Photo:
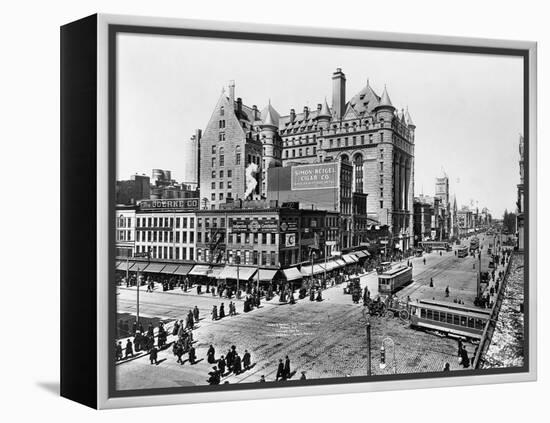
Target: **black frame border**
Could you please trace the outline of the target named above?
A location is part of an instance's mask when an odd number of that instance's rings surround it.
[[[113,283],[115,272],[115,226],[116,134],[116,64],[117,50],[116,35],[122,33],[207,38],[302,44],[319,44],[346,47],[356,47],[472,54],[510,56],[523,58],[524,115],[523,120],[525,173],[524,178],[524,233],[525,237],[524,294],[524,366],[499,369],[464,370],[457,374],[443,376],[441,372],[415,373],[400,375],[361,376],[319,379],[300,381],[287,381],[283,384],[268,384],[260,386],[254,382],[235,385],[205,385],[190,387],[152,388],[128,390],[116,390],[115,360],[113,348],[109,348],[108,398],[112,398],[193,393],[270,389],[306,386],[337,385],[345,383],[356,383],[443,378],[455,378],[474,376],[527,373],[530,368],[530,335],[529,256],[529,231],[530,227],[529,210],[529,166],[530,158],[529,139],[530,97],[529,88],[530,78],[529,49],[492,47],[429,43],[295,35],[198,29],[194,28],[108,24],[108,139],[109,161],[108,165],[109,195],[109,265],[108,293],[109,299],[109,346],[114,344],[116,329],[116,288]]]

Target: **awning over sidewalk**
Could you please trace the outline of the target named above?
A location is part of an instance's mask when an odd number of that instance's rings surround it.
[[[342,256],[342,259],[348,264],[352,264],[358,261],[357,257],[355,255],[351,254],[346,254]]]
[[[303,278],[303,276],[301,272],[295,267],[292,267],[287,269],[283,269],[283,273],[287,281],[290,281],[299,279]]]
[[[257,269],[249,267],[226,266],[222,272],[218,275],[217,279],[231,279],[248,280],[255,274]]]
[[[173,273],[175,275],[179,275],[183,276],[188,274],[193,267],[193,265],[189,264],[180,264]]]
[[[127,265],[126,261],[116,261],[115,265],[115,269],[117,270],[121,270],[125,271],[127,267]],[[130,267],[129,264],[128,267]]]
[[[365,257],[370,256],[370,253],[368,251],[364,250],[360,250],[353,253],[353,254],[359,258],[361,258]]]
[[[342,266],[335,261],[337,260],[330,260],[325,263],[321,264],[327,271],[330,271],[335,269],[339,267],[341,267]],[[345,266],[345,263],[344,264]]]
[[[168,264],[162,269],[161,273],[168,274],[173,274],[178,267],[178,265],[174,264]]]
[[[259,269],[259,277],[258,275],[260,281],[272,281],[275,276],[277,272],[277,270],[269,269]]]
[[[347,263],[342,259],[337,259],[335,260],[336,262],[339,266],[339,267],[343,267],[346,266]]]
[[[142,271],[149,273],[161,273],[161,272],[166,265],[167,264],[161,263],[149,263]]]
[[[207,276],[211,278],[215,278],[217,279],[219,275],[224,269],[226,267],[222,266],[218,266],[216,267],[212,267],[208,272]]]
[[[189,272],[188,274],[190,275],[201,276],[207,276],[209,269],[210,271],[210,266],[206,265],[195,265]]]
[[[312,272],[315,276],[316,274],[323,273],[325,270],[322,266],[318,264],[314,264],[313,266],[313,270],[312,271],[312,266],[302,266],[301,270],[299,271],[301,272],[303,276],[312,276]]]

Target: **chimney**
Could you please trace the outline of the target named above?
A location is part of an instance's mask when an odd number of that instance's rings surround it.
[[[308,118],[309,112],[309,108],[306,106],[305,105],[303,111],[304,115],[304,119],[307,120]]]
[[[233,80],[232,79],[229,83],[229,98],[232,105],[235,99],[235,81]]]
[[[242,110],[242,100],[241,98],[237,98],[237,111],[239,114]]]
[[[346,80],[345,75],[342,71],[341,68],[337,68],[332,76],[333,84],[333,90],[332,109],[336,119],[341,119],[345,111],[346,95],[345,90]]]
[[[291,109],[290,112],[290,121],[293,122],[294,122],[296,116],[295,111],[295,109]]]
[[[253,117],[254,121],[258,120],[259,119],[258,116],[258,109],[256,105],[254,105],[252,106],[253,110]]]
[[[322,108],[322,104],[318,104],[317,107],[317,111],[320,111]]]

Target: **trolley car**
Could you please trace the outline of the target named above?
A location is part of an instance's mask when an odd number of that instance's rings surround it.
[[[468,257],[469,253],[468,249],[469,250],[467,246],[460,246],[457,250],[457,256],[460,258]]]
[[[490,319],[490,311],[442,301],[432,301],[422,300],[418,302],[409,302],[410,312],[410,320],[411,326],[443,333],[454,336],[464,337],[469,339],[480,340],[486,325]]]
[[[445,241],[423,241],[419,244],[423,249],[427,251],[436,250],[440,250],[449,251],[452,249],[449,242]]]
[[[378,275],[378,289],[380,294],[392,294],[404,286],[412,281],[412,268],[410,267],[401,265],[401,266],[386,270]]]

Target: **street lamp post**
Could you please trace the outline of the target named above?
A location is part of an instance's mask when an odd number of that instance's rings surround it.
[[[367,376],[371,376],[372,372],[371,371],[371,329],[369,317],[367,312],[367,308],[363,308],[362,315],[363,313],[363,317],[362,321],[365,322],[366,326],[366,330],[367,350]]]
[[[395,348],[396,350],[395,344],[392,338],[388,337],[387,337],[382,340],[381,351],[380,349],[381,354],[382,355],[380,356],[385,358],[385,343],[388,342],[392,345],[393,353],[393,358],[394,374],[398,373],[397,372],[396,364],[396,353]],[[380,364],[380,368],[383,369],[386,367],[385,359],[381,359]]]

